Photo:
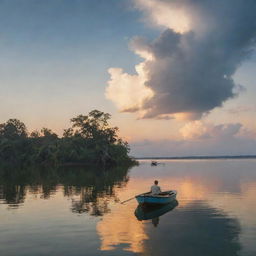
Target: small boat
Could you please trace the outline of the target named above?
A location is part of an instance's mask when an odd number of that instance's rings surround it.
[[[139,204],[166,204],[171,202],[176,199],[177,191],[173,190],[168,191],[162,192],[156,195],[152,195],[152,193],[150,192],[145,193],[135,196],[136,199]]]
[[[158,162],[157,164],[157,161],[152,161],[151,164],[151,166],[157,166]]]
[[[163,204],[163,205],[160,204],[156,205],[152,205],[145,207],[143,207],[143,205],[139,204],[135,211],[135,215],[139,221],[143,220],[147,220],[156,218],[161,216],[168,212],[172,211],[177,205],[178,207],[178,202],[177,200],[173,200],[173,201],[167,204]]]

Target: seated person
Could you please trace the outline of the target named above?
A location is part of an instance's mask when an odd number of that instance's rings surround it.
[[[157,194],[161,193],[161,189],[159,185],[158,187],[158,181],[156,180],[155,179],[154,184],[155,185],[151,186],[151,194],[154,195],[159,195]]]

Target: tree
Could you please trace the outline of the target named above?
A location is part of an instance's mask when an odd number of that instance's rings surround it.
[[[46,128],[42,128],[41,131],[42,136],[41,137],[51,138],[55,139],[58,138],[57,134],[53,132],[51,131],[53,130]]]
[[[5,123],[0,124],[0,137],[8,139],[26,138],[28,136],[27,131],[25,124],[17,119],[10,119]]]
[[[72,126],[64,131],[62,139],[50,129],[42,127],[41,132],[34,131],[28,136],[25,124],[16,119],[9,119],[6,123],[0,124],[0,163],[24,165],[29,164],[58,165],[68,163],[79,163],[104,166],[109,165],[116,165],[120,163],[129,162],[131,160],[128,155],[129,148],[127,143],[117,136],[118,128],[109,126],[109,122],[111,115],[97,110],[93,110],[87,115],[79,115],[71,120]]]
[[[34,132],[33,130],[30,134],[30,138],[35,138],[33,139],[38,138],[40,137],[40,132],[36,130]]]
[[[71,119],[72,124],[72,128],[75,130],[75,134],[83,137],[84,138],[97,140],[101,140],[106,142],[113,143],[117,140],[117,134],[118,128],[116,127],[110,127],[108,121],[110,119],[111,115],[97,110],[94,110],[90,112],[88,116],[82,115],[80,115],[76,117]]]

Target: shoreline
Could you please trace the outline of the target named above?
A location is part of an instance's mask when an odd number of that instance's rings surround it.
[[[201,160],[210,159],[256,159],[256,155],[240,155],[242,156],[237,155],[231,156],[187,156],[163,157],[134,157],[134,159],[139,160],[194,160],[192,159],[197,160],[203,159]]]

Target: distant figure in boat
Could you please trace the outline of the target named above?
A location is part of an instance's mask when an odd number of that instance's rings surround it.
[[[158,162],[157,164],[157,161],[152,161],[151,164],[151,166],[157,166]]]
[[[154,195],[159,195],[157,194],[161,193],[161,189],[159,185],[158,187],[158,181],[156,180],[155,179],[154,184],[155,185],[151,186],[151,194]]]

